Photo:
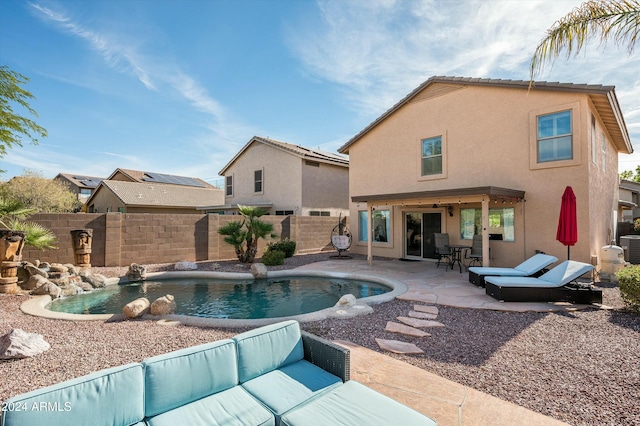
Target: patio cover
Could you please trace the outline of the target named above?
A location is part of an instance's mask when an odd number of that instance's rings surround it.
[[[355,203],[366,203],[368,212],[368,223],[372,225],[372,207],[382,205],[392,206],[399,205],[408,205],[425,206],[433,204],[448,204],[480,202],[482,206],[483,265],[483,267],[490,267],[489,244],[489,204],[491,200],[514,201],[518,202],[524,200],[525,191],[489,186],[484,187],[458,188],[451,189],[397,193],[362,195],[351,196],[351,200]],[[369,229],[368,247],[367,251],[369,264],[371,263],[372,255],[372,237],[373,230]]]

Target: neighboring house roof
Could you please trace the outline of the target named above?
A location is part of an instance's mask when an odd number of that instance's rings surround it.
[[[111,192],[124,204],[128,206],[148,207],[195,208],[199,206],[212,205],[219,204],[224,198],[222,190],[218,189],[194,187],[179,185],[104,180],[98,188],[87,202],[88,206],[101,188]]]
[[[615,92],[615,86],[611,86],[550,82],[543,81],[533,82],[522,80],[510,80],[436,76],[428,79],[366,127],[337,150],[341,153],[348,153],[349,147],[364,136],[393,113],[422,93],[428,87],[439,83],[451,86],[472,86],[483,86],[539,90],[576,92],[589,94],[593,104],[598,112],[618,151],[624,153],[632,153],[633,149],[626,126]]]
[[[335,153],[326,152],[284,142],[258,136],[254,136],[223,168],[219,173],[222,177],[227,170],[248,148],[252,143],[261,143],[279,149],[306,160],[315,161],[345,167],[349,167],[349,160],[346,156]]]
[[[95,189],[104,178],[102,177],[98,177],[81,175],[64,173],[59,173],[55,179],[61,177],[67,180],[71,183],[79,188]]]
[[[133,182],[144,183],[171,184],[176,185],[206,188],[214,188],[214,186],[198,178],[196,178],[159,173],[126,169],[117,168],[106,180],[112,180],[112,178],[118,174],[122,174],[128,178]]]
[[[640,182],[631,181],[627,180],[621,180],[619,186],[620,188],[628,190],[633,192],[640,193]]]

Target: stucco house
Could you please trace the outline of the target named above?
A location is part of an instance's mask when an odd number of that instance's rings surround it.
[[[618,219],[618,153],[631,153],[633,149],[613,86],[535,82],[506,80],[432,76],[342,146],[338,151],[350,156],[350,225],[355,239],[351,251],[389,257],[422,259],[434,257],[434,233],[449,233],[451,244],[471,245],[474,233],[482,235],[484,265],[514,266],[540,250],[566,260],[568,250],[555,239],[562,195],[566,186],[572,186],[577,200],[578,242],[571,250],[571,259],[595,263],[601,247],[611,242]]]
[[[260,206],[268,210],[269,214],[282,215],[315,216],[332,216],[347,215],[349,208],[349,159],[345,156],[321,151],[254,135],[243,147],[224,167],[219,173],[225,180],[225,201],[223,206],[210,205],[203,209],[210,213],[235,214],[238,205]]]
[[[77,194],[78,200],[83,203],[88,199],[99,184],[99,183],[106,178],[65,173],[60,173],[53,179],[62,182],[68,186],[71,191]]]
[[[186,177],[166,174],[117,169],[110,177],[101,182],[85,204],[86,211],[90,213],[115,212],[128,213],[183,213],[200,214],[204,213],[198,208],[205,205],[224,204],[224,195],[223,191],[197,178]]]

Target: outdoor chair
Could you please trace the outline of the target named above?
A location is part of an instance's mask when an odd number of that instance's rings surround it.
[[[476,233],[473,237],[472,245],[470,249],[465,251],[465,259],[470,259],[470,260],[467,266],[467,271],[472,265],[477,264],[482,265],[483,256],[483,252],[482,235]]]
[[[445,233],[434,233],[435,245],[435,252],[438,257],[437,267],[439,267],[443,258],[447,260],[446,264],[447,268],[451,265],[453,252],[450,246],[449,239],[449,235]]]
[[[495,276],[485,276],[486,294],[506,302],[565,302],[589,304],[594,303],[602,303],[602,291],[592,287],[590,283],[581,284],[573,281],[594,269],[593,265],[576,261],[566,260],[539,277]]]
[[[485,287],[485,276],[518,276],[523,277],[534,276],[538,276],[545,272],[545,268],[558,260],[556,257],[541,253],[539,253],[521,263],[513,268],[493,267],[469,267],[469,281],[477,286]]]

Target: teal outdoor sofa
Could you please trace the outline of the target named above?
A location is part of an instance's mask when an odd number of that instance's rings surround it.
[[[13,397],[3,403],[2,426],[31,426],[120,425],[124,426],[205,425],[386,425],[391,424],[414,425],[436,425],[435,421],[359,383],[350,380],[349,350],[302,331],[296,321],[285,321],[239,334],[232,338],[196,346],[149,358],[137,363],[112,368]]]

